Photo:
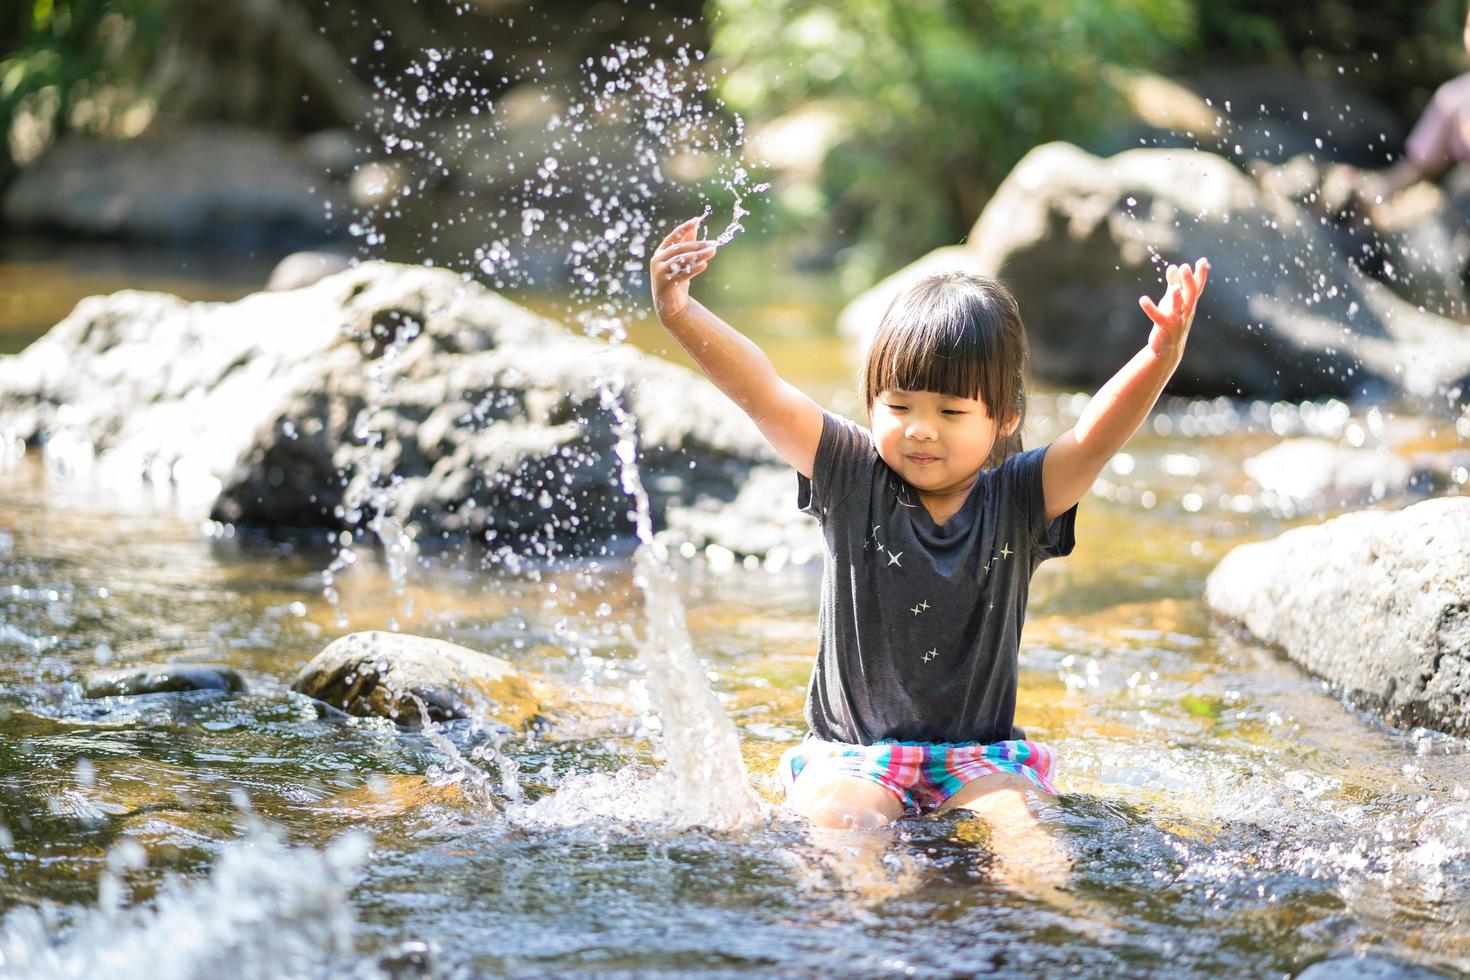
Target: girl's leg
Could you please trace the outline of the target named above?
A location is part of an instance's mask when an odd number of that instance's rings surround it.
[[[818,760],[808,765],[794,783],[787,797],[786,805],[811,821],[817,827],[833,829],[874,829],[889,825],[901,815],[903,806],[895,795],[877,783],[833,771]]]
[[[945,801],[939,809],[963,808],[976,814],[989,826],[992,848],[1005,876],[1010,877],[1013,870],[1025,869],[1026,877],[1042,879],[1064,886],[1070,872],[1071,862],[1066,852],[1048,830],[1038,821],[1036,813],[1045,806],[1056,802],[1056,797],[1042,791],[1022,777],[1007,773],[999,773],[972,780]]]
[[[869,915],[867,908],[895,896],[910,893],[921,884],[917,868],[910,861],[894,860],[890,850],[894,839],[888,829],[902,812],[902,805],[895,795],[877,783],[840,773],[818,760],[808,764],[794,783],[786,799],[786,805],[812,822],[808,839],[822,851],[820,874],[826,882],[834,880],[844,895],[857,904],[855,910],[861,916]]]
[[[991,849],[996,858],[999,877],[1023,893],[1065,912],[1099,942],[1118,942],[1122,935],[1109,910],[1078,895],[1070,886],[1072,860],[1053,834],[1037,818],[1037,813],[1058,798],[1039,789],[1027,779],[1004,772],[972,780],[944,802],[939,809],[963,808],[973,813],[988,826]]]

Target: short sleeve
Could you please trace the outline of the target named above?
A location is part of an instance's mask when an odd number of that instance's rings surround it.
[[[1437,174],[1458,162],[1466,155],[1467,136],[1459,130],[1470,117],[1470,73],[1447,82],[1438,89],[1406,140],[1406,153],[1410,161],[1423,173]]]
[[[1007,471],[1006,490],[1013,495],[1019,518],[1027,529],[1032,546],[1033,564],[1048,558],[1065,557],[1075,548],[1075,521],[1078,505],[1074,504],[1067,511],[1048,522],[1045,518],[1045,502],[1042,474],[1044,457],[1051,444],[1014,454],[1001,465]]]
[[[823,425],[810,479],[798,472],[798,510],[822,520],[865,478],[871,474],[877,452],[871,433],[861,426],[823,409]]]

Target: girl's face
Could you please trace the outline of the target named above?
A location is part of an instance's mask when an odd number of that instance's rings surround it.
[[[967,491],[991,452],[997,437],[1013,433],[1020,419],[1013,415],[1004,427],[998,426],[982,401],[925,391],[913,392],[884,389],[871,408],[872,431],[882,460],[909,483],[923,493],[939,495]]]

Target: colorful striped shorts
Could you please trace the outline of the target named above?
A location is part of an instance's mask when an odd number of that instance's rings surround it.
[[[828,767],[842,774],[878,783],[899,798],[907,816],[934,810],[967,783],[981,777],[1003,772],[1023,777],[1044,793],[1057,795],[1054,785],[1055,755],[1045,744],[1028,740],[1010,740],[993,743],[933,743],[884,741],[869,746],[827,742],[810,735],[802,742],[784,752],[775,775],[788,794],[798,777],[810,766]]]

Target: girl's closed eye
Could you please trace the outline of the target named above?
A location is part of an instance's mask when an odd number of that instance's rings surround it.
[[[891,411],[903,411],[907,410],[907,406],[884,403]],[[962,410],[943,410],[942,414],[951,415],[963,415],[968,413]]]

